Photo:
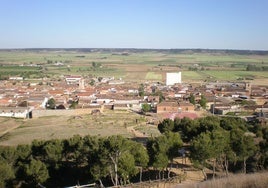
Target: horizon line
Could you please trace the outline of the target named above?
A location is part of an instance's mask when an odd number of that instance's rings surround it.
[[[261,49],[244,49],[226,48],[145,48],[127,47],[27,47],[25,48],[0,48],[0,50],[26,50],[51,49],[51,50],[56,49],[94,49],[113,49],[138,50],[205,50],[226,51],[257,51],[268,52],[268,48],[267,50]]]

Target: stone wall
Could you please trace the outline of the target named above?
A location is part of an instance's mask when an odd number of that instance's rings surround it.
[[[35,118],[47,116],[74,116],[78,115],[91,114],[92,111],[97,109],[101,111],[103,110],[99,108],[84,108],[82,109],[77,109],[61,110],[33,110],[32,113],[32,117]]]

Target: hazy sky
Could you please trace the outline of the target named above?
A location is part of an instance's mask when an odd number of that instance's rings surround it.
[[[268,0],[0,0],[0,48],[190,48],[235,49],[268,50]]]

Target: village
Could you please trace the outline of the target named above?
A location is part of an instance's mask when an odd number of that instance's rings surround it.
[[[0,81],[0,116],[6,117],[23,118],[36,118],[44,116],[59,115],[67,115],[101,113],[106,110],[127,110],[135,112],[144,112],[152,114],[157,117],[174,119],[187,117],[193,119],[204,116],[209,115],[239,116],[251,121],[258,119],[263,123],[267,123],[268,113],[268,86],[254,85],[248,81],[230,82],[223,82],[189,83],[181,80],[182,72],[170,72],[166,74],[165,83],[157,82],[148,82],[140,83],[126,82],[122,79],[116,79],[113,77],[101,77],[89,79],[78,75],[63,75],[57,79],[42,79],[30,80],[26,78],[13,76],[6,80]]]

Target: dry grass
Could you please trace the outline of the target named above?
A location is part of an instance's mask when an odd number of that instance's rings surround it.
[[[11,130],[16,129],[23,121],[22,119],[18,119],[10,118],[0,117],[0,137],[5,134]]]
[[[174,187],[183,188],[267,188],[268,186],[268,172],[259,172],[261,173],[247,174],[242,174],[232,175],[228,176],[230,177],[213,180],[209,180],[201,183],[184,185],[178,185]]]
[[[128,130],[128,127],[146,126],[146,119],[136,113],[123,111],[121,112],[108,111],[103,114],[99,115],[94,115],[70,116],[51,116],[47,117],[37,118],[26,120],[21,120],[8,118],[4,118],[0,119],[0,126],[1,130],[0,139],[0,145],[10,145],[27,144],[31,143],[35,139],[42,140],[57,139],[61,139],[70,137],[76,134],[83,136],[88,135],[104,136],[117,135],[122,135],[126,137],[136,137],[132,132]],[[142,131],[147,135],[151,135],[151,129],[147,129]],[[136,120],[137,119],[139,120],[137,125]]]

